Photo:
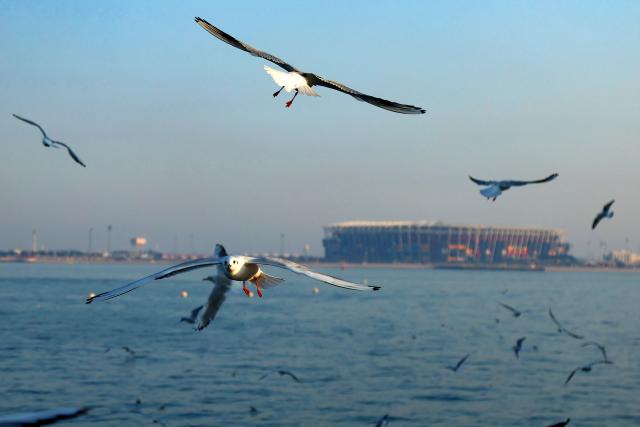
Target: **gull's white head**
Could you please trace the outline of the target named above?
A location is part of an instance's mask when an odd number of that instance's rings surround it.
[[[227,256],[224,261],[224,267],[228,276],[234,276],[238,274],[244,265],[244,261],[241,257],[235,256]]]

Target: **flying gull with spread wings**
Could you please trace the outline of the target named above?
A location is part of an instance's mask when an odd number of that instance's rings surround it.
[[[614,216],[614,212],[610,210],[611,207],[615,200],[611,200],[611,201],[604,205],[601,212],[600,211],[594,219],[592,225],[592,230],[595,229],[602,219],[607,218],[611,218]]]
[[[455,366],[446,366],[446,369],[448,369],[452,371],[453,372],[457,372],[459,369],[464,363],[470,355],[471,354],[466,354],[464,357],[459,360]]]
[[[313,86],[321,86],[336,90],[349,95],[356,99],[390,111],[405,114],[424,114],[425,110],[419,107],[402,104],[361,93],[342,84],[319,76],[315,74],[303,72],[281,59],[263,51],[257,49],[235,38],[201,18],[196,17],[195,22],[211,34],[226,43],[250,54],[267,60],[277,65],[286,72],[279,71],[265,65],[265,70],[280,88],[273,96],[278,96],[283,89],[287,92],[295,91],[292,99],[286,103],[286,107],[290,107],[299,92],[309,96],[320,96],[314,91]]]
[[[44,130],[40,125],[35,122],[17,115],[13,114],[14,117],[20,120],[38,128],[43,136],[42,144],[46,147],[58,148],[62,147],[66,148],[68,153],[73,160],[77,163],[84,167],[87,167],[69,146],[62,142],[50,139]]]
[[[566,385],[569,383],[576,373],[581,372],[591,372],[593,367],[594,366],[600,364],[613,364],[612,362],[603,360],[599,360],[590,363],[586,365],[578,367],[571,372],[566,379],[564,384]]]
[[[574,333],[568,330],[562,326],[553,313],[551,309],[551,307],[549,307],[548,313],[553,322],[556,324],[558,332],[560,333],[564,333],[573,338],[578,339],[584,339],[584,336]]]
[[[536,184],[545,183],[554,180],[558,175],[557,173],[553,173],[545,178],[537,180],[524,181],[516,180],[482,180],[469,176],[470,180],[480,186],[487,186],[479,191],[483,196],[494,201],[502,194],[502,192],[514,187],[524,186],[530,184]]]
[[[247,280],[256,286],[258,295],[262,297],[262,290],[274,287],[281,283],[284,279],[272,276],[262,271],[261,266],[268,266],[280,268],[341,288],[360,291],[372,291],[379,290],[380,286],[362,285],[313,271],[304,266],[288,260],[272,257],[257,257],[238,255],[228,255],[223,245],[217,245],[214,257],[191,260],[163,270],[110,291],[87,298],[86,303],[111,299],[132,291],[149,282],[163,279],[193,270],[211,266],[220,266],[220,270],[228,280],[243,282],[243,290],[248,297],[250,292],[246,285]]]

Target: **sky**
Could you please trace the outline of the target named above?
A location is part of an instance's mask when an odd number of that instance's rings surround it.
[[[93,228],[93,250],[106,248],[107,225],[113,225],[113,249],[127,248],[130,236],[146,236],[151,247],[166,251],[211,252],[216,241],[237,252],[278,252],[283,233],[287,252],[299,252],[309,243],[312,254],[322,255],[323,226],[345,220],[437,220],[459,224],[550,227],[565,230],[577,256],[598,254],[604,241],[607,248],[640,249],[640,167],[640,1],[316,1],[312,4],[290,1],[251,2],[59,1],[0,0],[0,249],[30,248],[32,228],[45,248],[88,249],[88,229]],[[218,41],[193,22],[198,15],[239,39],[279,57],[301,69],[340,82],[368,94],[426,108],[426,115],[410,116],[382,110],[326,88],[317,88],[321,98],[298,97],[290,110],[283,107],[290,95],[270,96],[278,88],[261,67],[270,64]],[[559,178],[552,183],[509,190],[493,204],[482,197],[467,175],[483,179],[538,179],[557,171]],[[12,112],[39,122],[53,138],[70,144],[88,166],[79,168],[62,150],[44,149],[37,130],[11,117]],[[615,217],[592,232],[589,226],[596,212],[613,197]]]

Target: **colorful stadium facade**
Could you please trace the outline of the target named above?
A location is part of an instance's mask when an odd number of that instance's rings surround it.
[[[562,231],[550,229],[447,225],[439,222],[420,221],[416,222],[402,221],[350,221],[326,226],[323,244],[325,251],[325,260],[329,262],[378,263],[417,263],[450,264],[475,263],[481,264],[502,263],[521,263],[556,264],[569,262],[572,258],[569,254],[569,244],[564,242],[564,235]]]

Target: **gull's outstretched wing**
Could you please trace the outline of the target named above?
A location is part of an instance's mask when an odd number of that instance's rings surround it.
[[[81,160],[73,151],[68,145],[59,141],[53,141],[54,145],[59,145],[64,147],[67,149],[68,153],[73,160],[79,164],[84,167],[86,167],[86,166]]]
[[[194,320],[196,319],[200,311],[203,309],[204,305],[200,305],[200,306],[194,309],[191,313],[190,318]]]
[[[18,119],[34,126],[38,128],[41,132],[45,138],[49,138],[48,137],[46,133],[41,126],[34,122],[25,118],[19,116],[15,114],[12,114],[14,117]]]
[[[584,339],[584,336],[582,336],[578,334],[572,332],[563,327],[556,318],[551,310],[551,308],[549,308],[549,312],[548,310],[549,315],[558,328],[558,332],[563,332],[569,336],[576,339]]]
[[[129,292],[139,287],[152,280],[159,280],[179,274],[192,270],[219,264],[223,263],[222,259],[215,257],[188,261],[168,268],[161,271],[145,277],[113,290],[99,294],[95,296],[87,298],[86,303],[89,304],[96,301],[108,300]]]
[[[543,179],[526,181],[512,180],[506,181],[512,186],[521,186],[530,184],[534,184],[545,183],[555,179],[559,175],[556,173],[550,175]]]
[[[269,61],[279,66],[287,71],[292,72],[292,71],[299,72],[296,68],[282,60],[268,53],[259,50],[237,39],[209,23],[202,18],[196,17],[195,22],[211,34],[222,41],[231,45],[239,49],[247,52],[254,56],[260,57]]]
[[[366,102],[378,107],[391,111],[404,114],[424,114],[425,110],[419,107],[398,103],[364,94],[335,81],[328,80],[311,73],[305,73],[304,76],[306,79],[309,86],[319,85],[336,90],[349,95],[360,101]]]
[[[469,176],[469,178],[470,180],[478,185],[493,185],[497,183],[498,182],[493,180],[489,181],[477,179],[471,176]]]
[[[580,339],[584,339],[584,336],[574,333],[570,331],[563,327],[562,326],[562,331],[569,336],[575,339],[582,340]]]
[[[551,307],[549,307],[548,313],[553,322],[555,323],[558,328],[559,332],[560,331],[563,329],[562,326],[556,318],[553,313],[551,309]]]
[[[59,408],[43,411],[17,414],[0,416],[0,426],[39,426],[53,424],[61,420],[70,419],[87,413],[91,408],[86,407],[84,408]]]
[[[380,286],[374,286],[362,285],[354,283],[328,275],[312,271],[307,267],[285,259],[268,257],[246,257],[247,262],[252,263],[282,268],[311,278],[331,285],[347,289],[362,291],[380,290]]]
[[[460,368],[460,367],[467,359],[470,355],[471,354],[467,354],[458,362],[456,366],[456,370]]]
[[[564,385],[568,384],[573,377],[578,371],[582,369],[582,367],[579,367],[575,369],[570,373],[565,381]]]
[[[231,289],[232,281],[225,276],[219,274],[216,276],[206,278],[202,280],[209,280],[215,283],[215,285],[210,294],[208,300],[206,307],[202,315],[199,323],[196,329],[201,330],[207,327],[210,322],[214,320],[223,302],[225,301],[227,292]]]
[[[602,345],[594,341],[590,341],[582,344],[582,347],[591,346],[595,346],[599,349],[603,356],[603,361],[608,361],[607,353],[606,352],[606,348]]]
[[[615,201],[616,200],[611,200],[611,201],[604,205],[603,210],[603,212],[607,212]]]
[[[599,223],[605,216],[605,214],[601,213],[599,213],[594,219],[592,225],[592,230],[596,228]]]

